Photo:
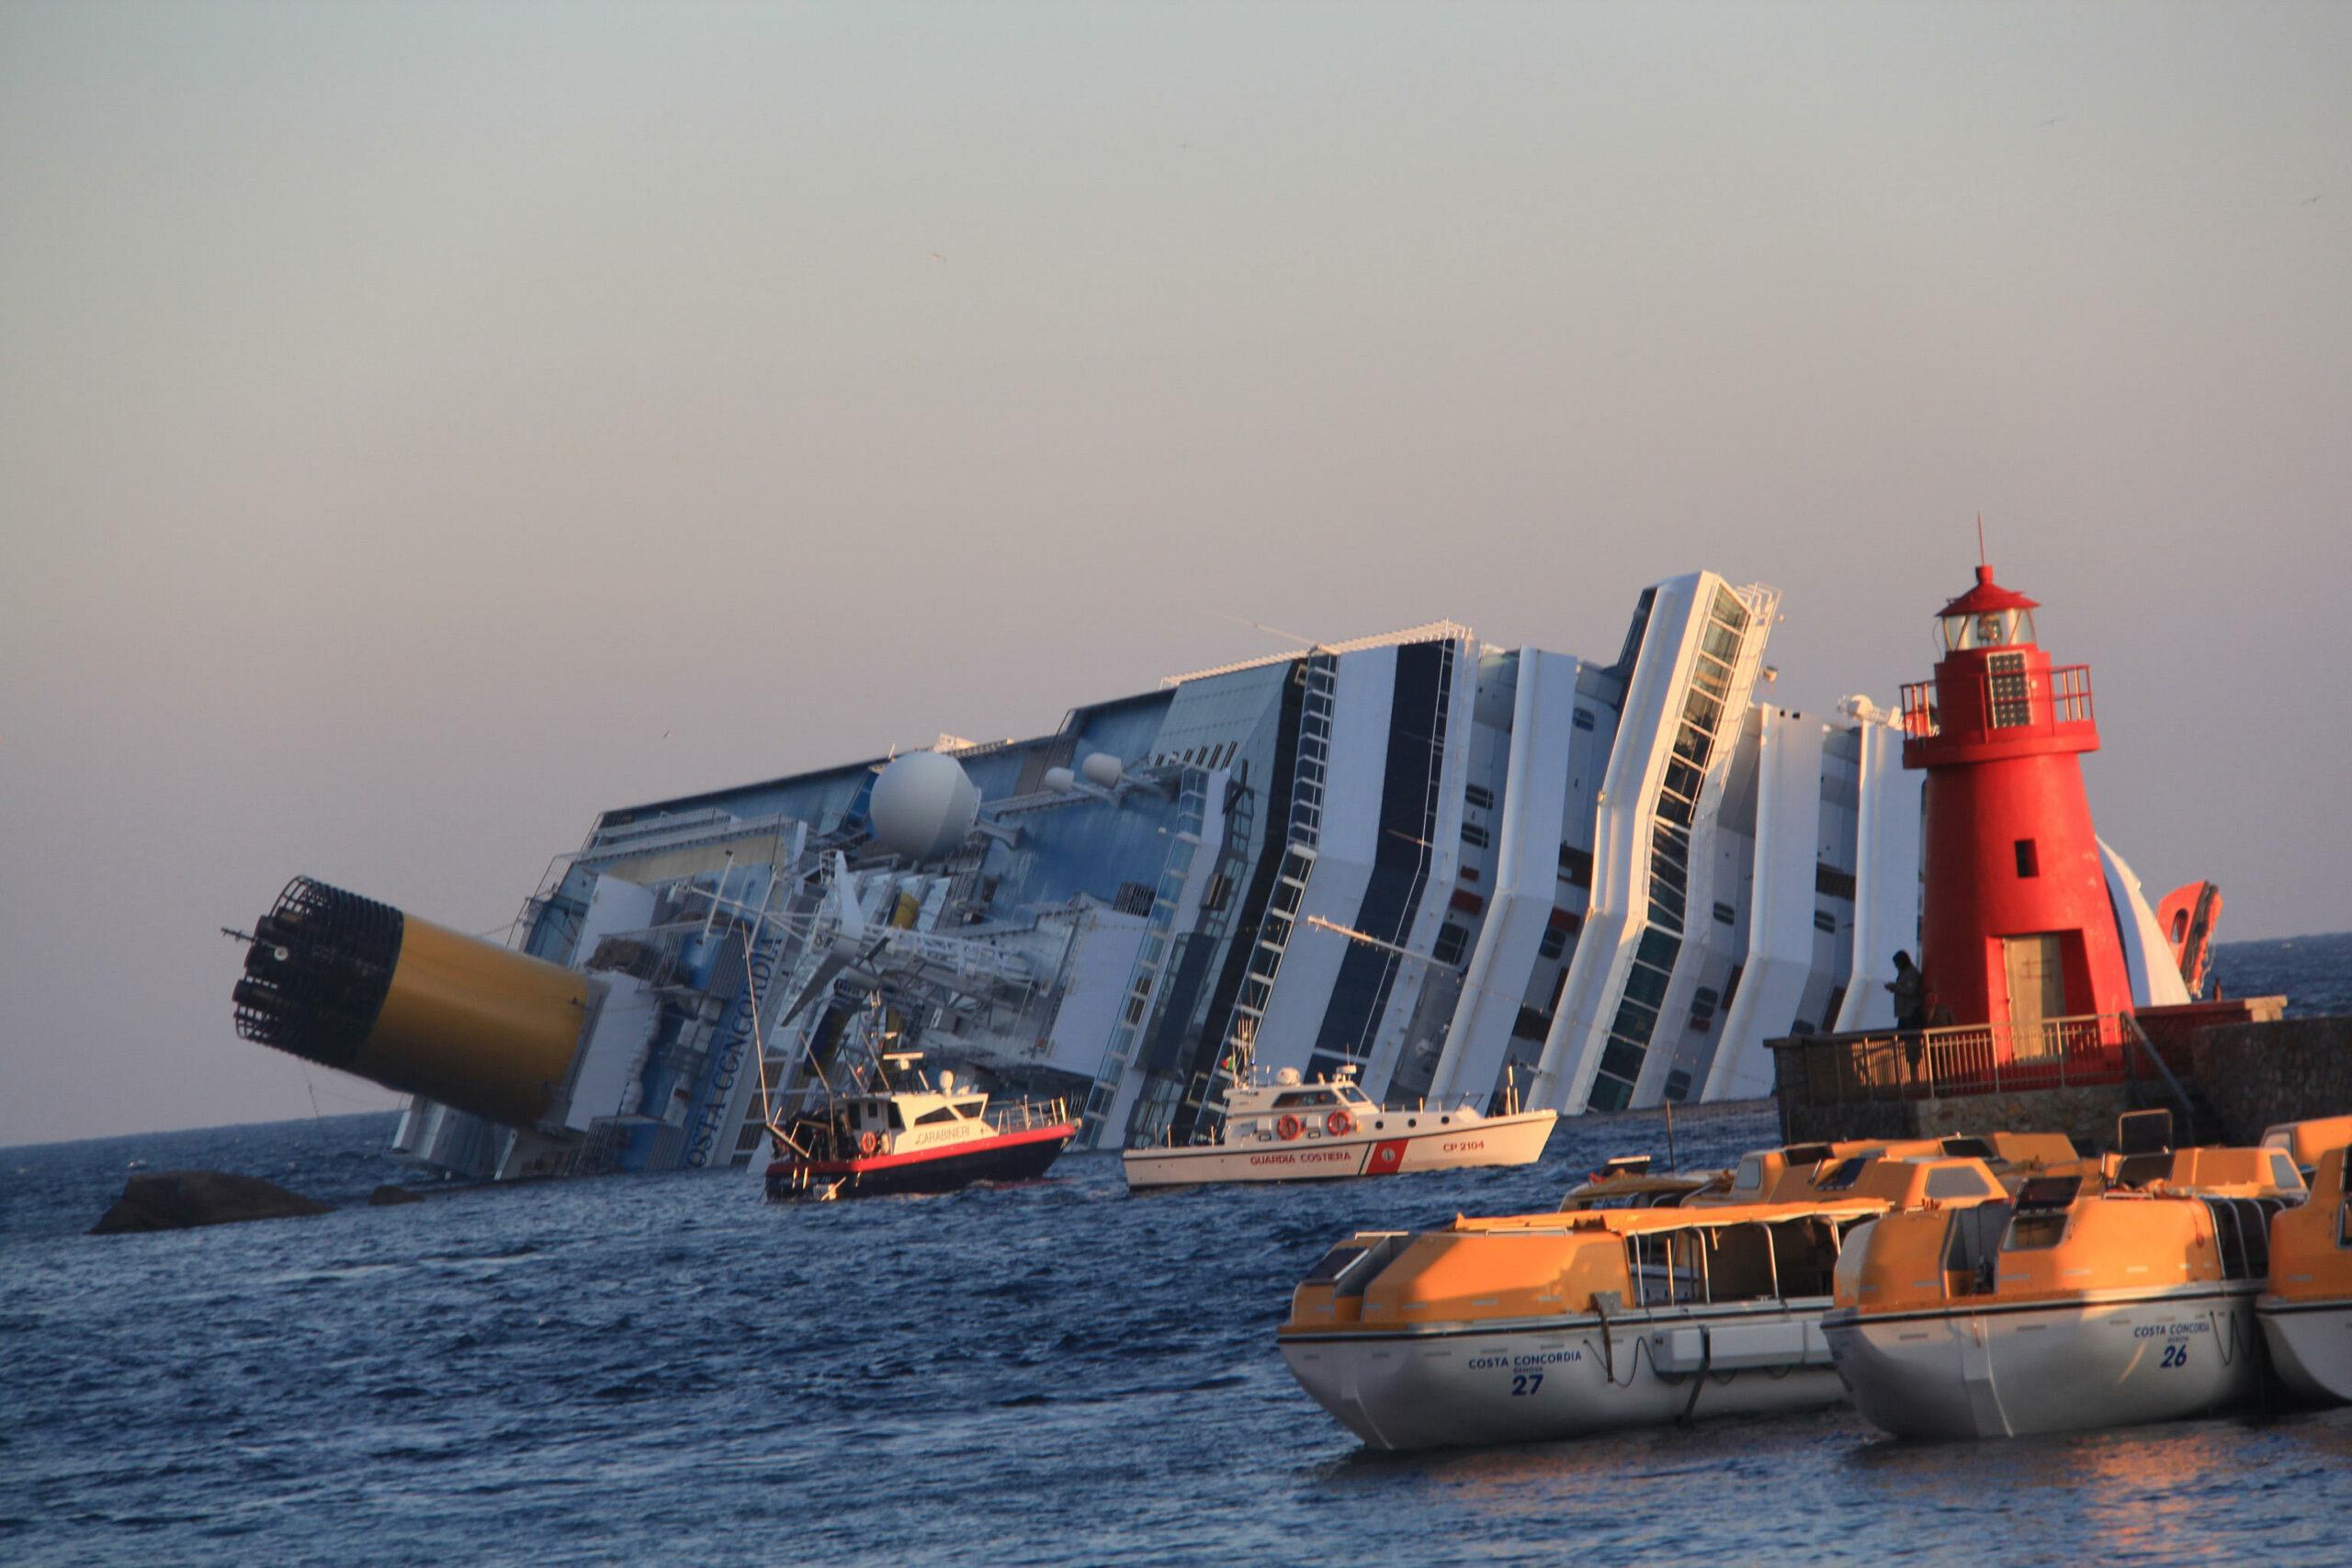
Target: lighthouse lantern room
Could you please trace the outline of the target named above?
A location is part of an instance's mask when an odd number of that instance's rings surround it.
[[[2035,601],[1996,582],[1990,566],[1979,566],[1974,586],[1945,605],[1937,617],[1940,657],[1931,679],[1903,690],[1904,766],[1926,770],[1921,958],[1927,987],[1957,1024],[1991,1024],[1996,1059],[2026,1058],[2116,1043],[2112,1031],[2092,1021],[2132,1010],[2131,985],[2077,757],[2098,747],[2087,665],[2055,666],[2036,640]]]

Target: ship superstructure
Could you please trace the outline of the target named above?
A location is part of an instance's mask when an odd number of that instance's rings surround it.
[[[1770,1092],[1768,1037],[1890,1024],[1891,955],[1919,934],[1920,789],[1894,716],[1856,697],[1826,716],[1777,706],[1764,656],[1779,595],[1701,570],[1645,589],[1613,660],[1487,645],[1452,621],[1171,677],[1154,690],[1073,709],[1053,733],[1020,740],[965,742],[605,812],[524,906],[510,946],[584,978],[571,1061],[522,1124],[490,1120],[462,1096],[413,1100],[395,1139],[406,1157],[463,1175],[764,1165],[763,1100],[787,1116],[843,1061],[917,1048],[989,1085],[1069,1100],[1082,1111],[1080,1146],[1136,1147],[1211,1140],[1237,1064],[1357,1082],[1375,1102],[1499,1101],[1514,1081],[1529,1105],[1573,1113]],[[2132,883],[2127,920],[2157,930]]]

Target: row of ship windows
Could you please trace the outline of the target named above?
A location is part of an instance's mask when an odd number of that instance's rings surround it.
[[[1214,769],[1228,764],[1238,750],[1239,742],[1236,740],[1216,745],[1194,746],[1180,753],[1157,752],[1152,759],[1153,765],[1164,765],[1171,762]]]
[[[1538,954],[1544,962],[1560,958],[1581,928],[1581,917],[1574,911],[1555,907],[1539,941]],[[1432,955],[1440,964],[1460,964],[1467,950],[1471,933],[1465,927],[1450,920],[1443,924],[1432,946]],[[1456,894],[1456,908],[1461,907],[1462,895]],[[1477,908],[1466,912],[1478,913]]]

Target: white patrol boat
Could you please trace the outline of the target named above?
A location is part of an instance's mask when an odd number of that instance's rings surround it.
[[[953,1071],[941,1070],[935,1089],[927,1077],[911,1071],[919,1053],[894,1053],[886,1059],[899,1073],[896,1086],[885,1072],[870,1092],[840,1094],[786,1126],[772,1128],[778,1156],[767,1168],[765,1185],[769,1198],[818,1198],[953,1191],[977,1181],[1015,1181],[1041,1177],[1079,1129],[1061,1102],[1023,1102],[990,1109],[987,1094],[959,1085]]]
[[[1474,1168],[1525,1165],[1539,1159],[1557,1119],[1556,1111],[1509,1110],[1490,1116],[1471,1106],[1392,1110],[1373,1101],[1344,1068],[1340,1076],[1305,1083],[1296,1068],[1283,1068],[1269,1081],[1237,1082],[1227,1090],[1225,1119],[1216,1143],[1128,1150],[1122,1158],[1129,1189],[1226,1182],[1329,1179]]]

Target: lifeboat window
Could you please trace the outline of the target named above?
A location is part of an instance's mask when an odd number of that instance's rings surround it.
[[[2337,1246],[2341,1248],[2352,1248],[2352,1201],[2347,1201],[2339,1210],[2339,1227]]]
[[[2064,1236],[2071,1209],[2018,1212],[2002,1244],[2002,1251],[2042,1250],[2056,1247]]]
[[[1626,1237],[1631,1274],[1639,1305],[1654,1306],[1710,1301],[1710,1260],[1706,1236],[1699,1231],[1679,1231]]]
[[[1829,1295],[1838,1247],[1836,1235],[1828,1222],[1809,1218],[1770,1225],[1776,1292],[1782,1300]]]
[[[1301,1283],[1307,1286],[1329,1285],[1336,1282],[1348,1267],[1363,1254],[1365,1248],[1361,1242],[1351,1241],[1336,1246],[1327,1252]]]
[[[1745,1224],[1706,1232],[1712,1251],[1709,1260],[1710,1300],[1724,1302],[1770,1298],[1775,1292],[1774,1247],[1764,1225]]]
[[[1838,1164],[1815,1182],[1816,1190],[1826,1191],[1849,1190],[1854,1186],[1865,1166],[1870,1163],[1870,1155],[1864,1155],[1849,1158]]]
[[[2202,1200],[2211,1217],[2216,1251],[2224,1280],[2253,1280],[2266,1278],[2269,1269],[2267,1244],[2270,1219],[2286,1205],[2280,1199],[2206,1198]]]
[[[1734,1191],[1758,1191],[1763,1184],[1763,1163],[1760,1156],[1751,1155],[1743,1158],[1739,1164],[1734,1184]]]
[[[1317,1265],[1304,1283],[1330,1285],[1335,1299],[1359,1298],[1411,1238],[1408,1233],[1379,1233],[1358,1235],[1333,1247]]]
[[[1927,1178],[1925,1195],[1932,1199],[1983,1197],[1990,1195],[1991,1188],[1978,1172],[1965,1166],[1947,1166],[1930,1169]]]
[[[2284,1190],[2300,1191],[2303,1190],[2303,1183],[2300,1173],[2290,1156],[2281,1152],[2273,1152],[2269,1156],[2273,1185]]]

